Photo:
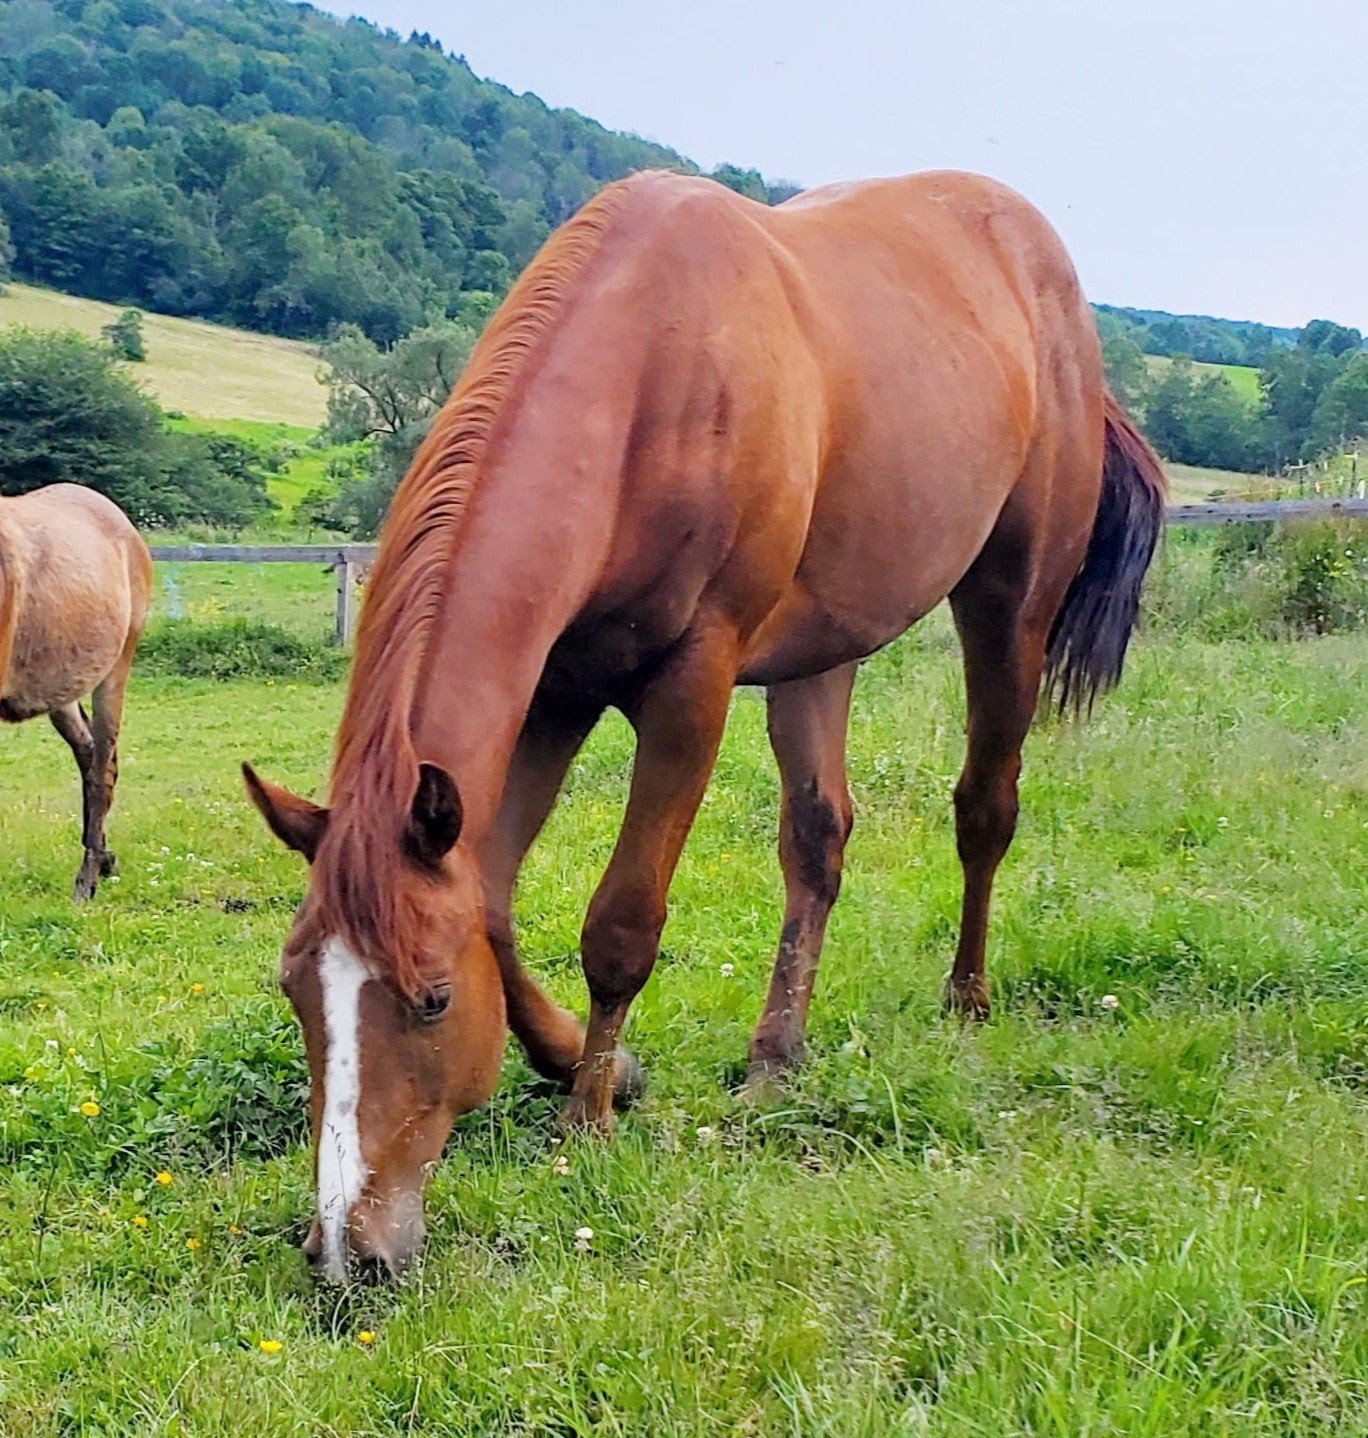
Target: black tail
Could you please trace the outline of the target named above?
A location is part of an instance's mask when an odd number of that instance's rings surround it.
[[[1105,395],[1105,449],[1100,497],[1088,549],[1053,624],[1047,647],[1044,693],[1060,710],[1089,711],[1097,694],[1113,687],[1120,678],[1130,635],[1136,621],[1143,580],[1162,529],[1167,483],[1158,457],[1110,392]]]

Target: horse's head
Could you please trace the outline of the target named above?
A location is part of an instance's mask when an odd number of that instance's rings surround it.
[[[280,980],[302,1024],[311,1071],[311,1115],[316,1167],[317,1215],[303,1249],[324,1279],[399,1276],[424,1240],[422,1191],[457,1116],[485,1102],[494,1087],[504,1044],[505,1014],[497,964],[486,936],[477,873],[458,843],[462,811],[455,783],[442,769],[422,764],[407,812],[390,836],[378,842],[373,824],[362,845],[348,820],[264,781],[244,765],[248,792],[275,835],[310,861],[310,887],[283,950]]]

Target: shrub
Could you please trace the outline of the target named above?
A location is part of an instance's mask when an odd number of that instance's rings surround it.
[[[289,678],[325,683],[343,676],[349,659],[342,650],[319,643],[313,643],[277,625],[241,619],[205,625],[189,620],[167,620],[148,630],[137,653],[140,672],[220,680],[252,678]]]
[[[122,311],[116,320],[103,327],[101,332],[118,359],[133,362],[141,362],[147,358],[142,328],[142,313],[135,308],[127,308]]]

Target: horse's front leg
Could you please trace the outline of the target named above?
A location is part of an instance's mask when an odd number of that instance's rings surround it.
[[[734,631],[720,626],[690,630],[627,713],[638,739],[626,815],[613,856],[590,905],[582,933],[581,957],[592,1003],[584,1050],[562,1122],[611,1134],[619,1036],[631,1004],[653,970],[665,920],[668,887],[709,778],[721,740],[736,672],[737,640]]]

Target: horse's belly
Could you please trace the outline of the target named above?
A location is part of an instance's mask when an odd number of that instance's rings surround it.
[[[11,722],[60,709],[90,693],[112,671],[123,649],[128,633],[127,605],[109,602],[109,596],[84,595],[80,585],[64,599],[83,602],[27,603],[16,627],[9,668],[0,685],[0,715]]]
[[[826,539],[815,533],[791,587],[746,647],[741,682],[774,683],[805,677],[870,655],[898,637],[944,599],[972,564],[992,523],[992,510],[985,510],[982,524],[889,526],[879,534],[864,528]]]

